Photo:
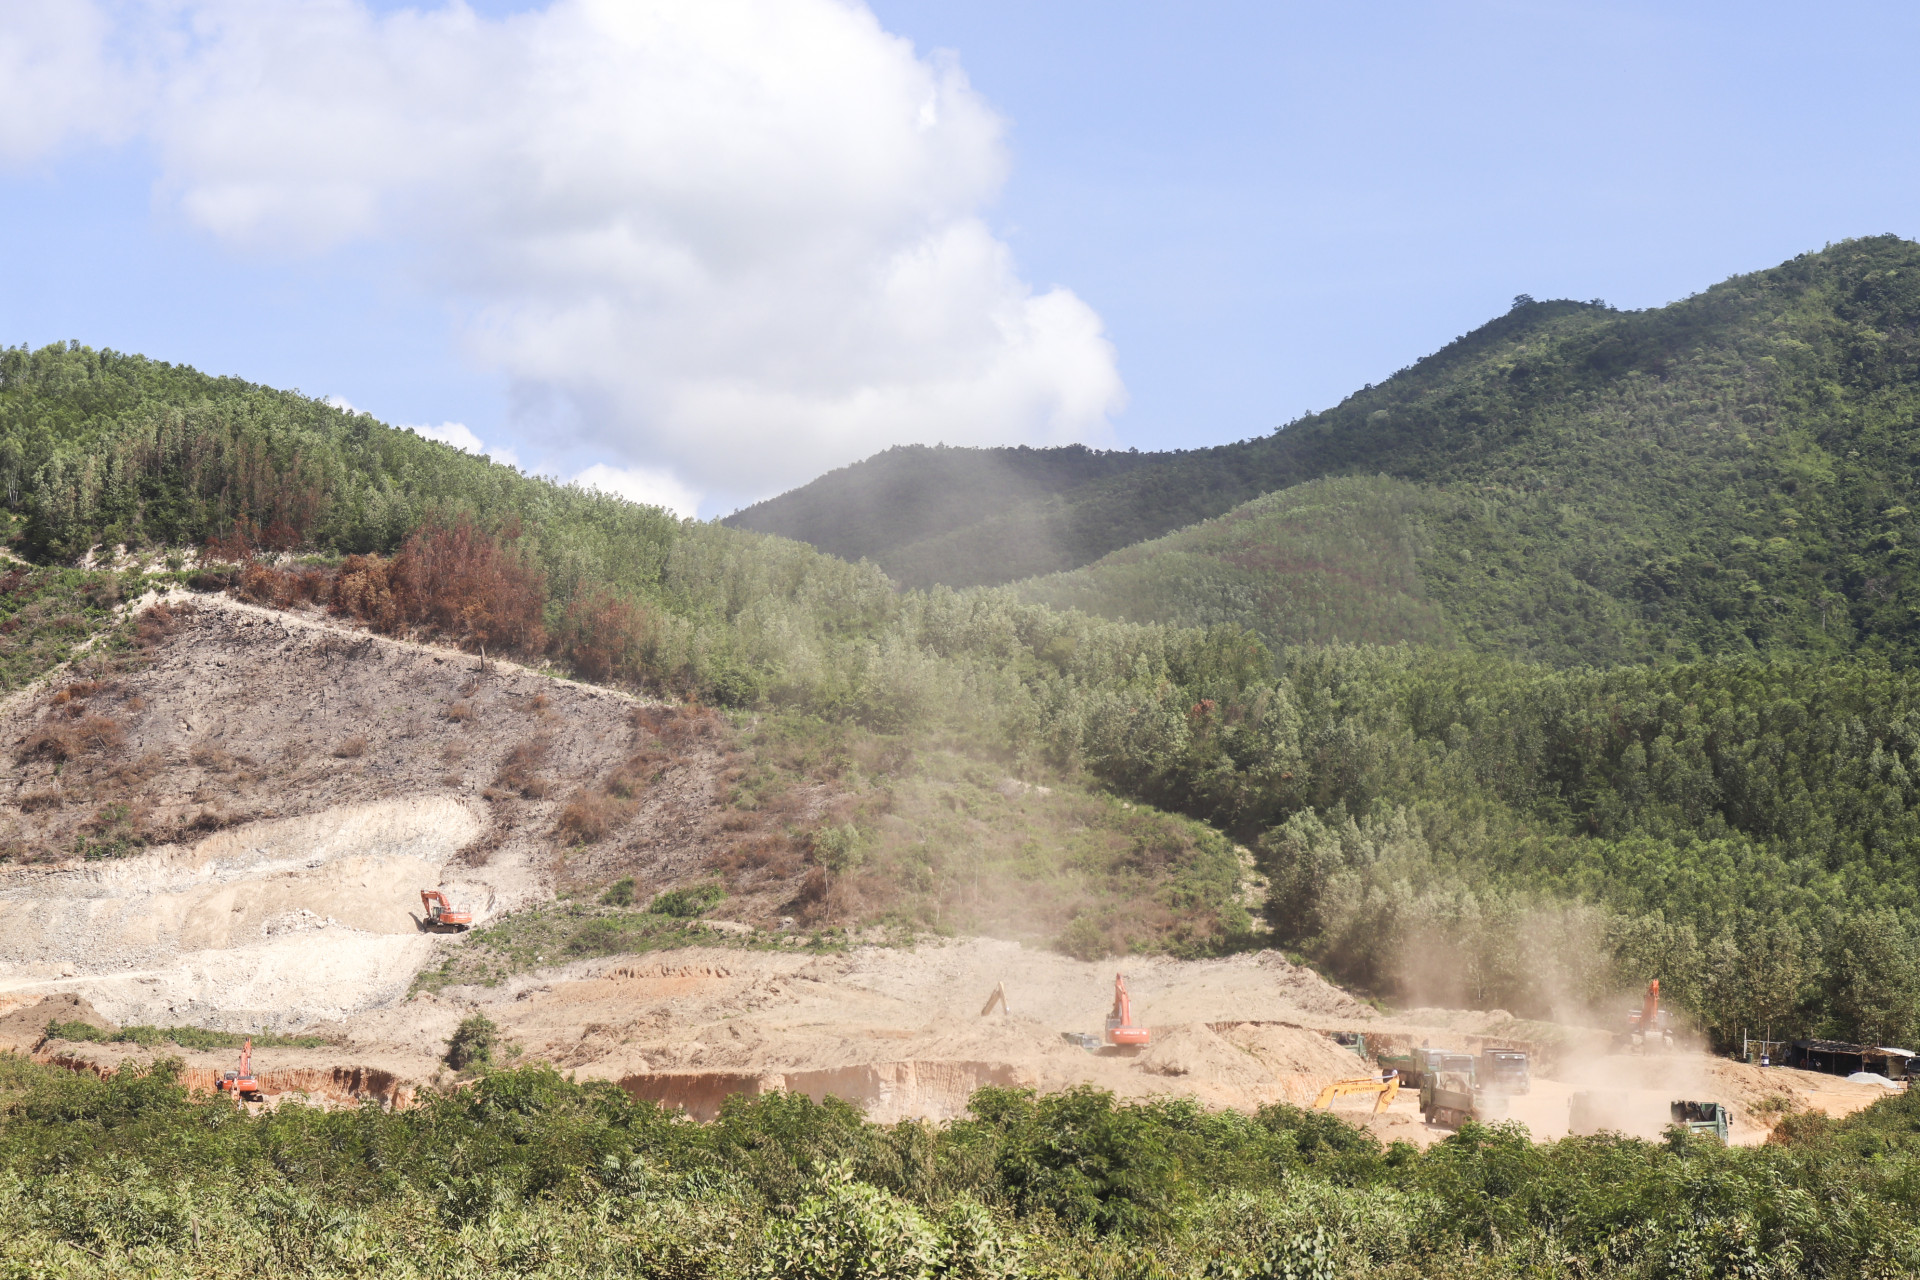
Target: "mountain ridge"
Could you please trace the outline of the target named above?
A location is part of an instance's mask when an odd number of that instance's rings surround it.
[[[1909,653],[1920,639],[1911,493],[1920,447],[1920,245],[1888,236],[1850,241],[1727,281],[1667,307],[1623,313],[1596,304],[1517,301],[1513,310],[1385,381],[1266,437],[1150,461],[1040,500],[1006,505],[967,525],[881,554],[876,561],[905,586],[1022,581],[1021,595],[1125,618],[1191,621],[1197,616],[1130,590],[1104,602],[1083,576],[1057,597],[1038,584],[1045,574],[1114,575],[1102,559],[1226,515],[1251,498],[1312,480],[1381,476],[1420,487],[1420,584],[1463,641],[1561,665],[1783,649]],[[1287,643],[1287,629],[1211,612]],[[1367,624],[1332,639],[1375,639]]]

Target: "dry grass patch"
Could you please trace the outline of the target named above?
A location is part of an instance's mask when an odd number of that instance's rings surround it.
[[[57,809],[64,806],[65,800],[63,793],[56,788],[47,788],[23,793],[17,801],[18,807],[24,812],[31,813]]]
[[[194,765],[217,773],[227,773],[234,770],[236,763],[232,755],[212,744],[202,743],[193,747],[189,758]]]
[[[582,788],[573,795],[561,809],[557,824],[561,835],[571,843],[580,844],[594,843],[604,839],[631,817],[633,806],[597,788]]]
[[[515,746],[506,754],[486,795],[489,800],[513,795],[537,800],[546,798],[553,791],[553,784],[538,772],[552,751],[552,739],[544,734],[523,741]]]

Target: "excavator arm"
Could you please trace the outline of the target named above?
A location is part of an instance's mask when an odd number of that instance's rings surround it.
[[[1143,1047],[1150,1042],[1150,1033],[1146,1028],[1135,1025],[1132,1020],[1130,996],[1123,975],[1116,974],[1114,1004],[1106,1021],[1105,1040],[1110,1044],[1128,1047]]]

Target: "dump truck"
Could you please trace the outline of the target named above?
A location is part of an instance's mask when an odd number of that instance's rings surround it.
[[[1377,1060],[1382,1069],[1396,1072],[1406,1087],[1418,1089],[1430,1075],[1442,1070],[1460,1071],[1477,1080],[1479,1064],[1474,1056],[1462,1051],[1421,1046],[1404,1055],[1380,1055]]]
[[[1673,1101],[1670,1105],[1671,1122],[1675,1125],[1682,1126],[1694,1133],[1715,1135],[1723,1144],[1729,1140],[1731,1114],[1725,1106],[1717,1102]]]
[[[1483,1090],[1510,1095],[1524,1095],[1530,1092],[1530,1061],[1527,1051],[1511,1049],[1487,1049],[1480,1056],[1477,1082]]]
[[[1422,1084],[1420,1092],[1421,1111],[1427,1123],[1441,1127],[1456,1128],[1468,1121],[1489,1122],[1505,1119],[1508,1113],[1505,1095],[1477,1088],[1471,1073],[1454,1070],[1442,1070],[1430,1074]]]
[[[1439,1049],[1424,1046],[1411,1052],[1412,1068],[1407,1073],[1410,1085],[1422,1086],[1440,1072],[1464,1073],[1469,1083],[1477,1083],[1478,1063],[1472,1054],[1457,1050]]]
[[[1370,1056],[1368,1043],[1364,1033],[1352,1032],[1333,1032],[1330,1037],[1334,1043],[1351,1050],[1362,1059],[1366,1059]]]

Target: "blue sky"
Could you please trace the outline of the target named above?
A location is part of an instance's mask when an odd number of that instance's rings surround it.
[[[1849,235],[1920,234],[1920,150],[1911,51],[1920,44],[1920,7],[1904,5],[1526,3],[1255,5],[879,1],[882,20],[924,44],[956,48],[977,88],[1011,119],[1016,170],[997,214],[1034,279],[1067,281],[1108,320],[1133,399],[1119,430],[1128,445],[1175,447],[1257,432],[1376,381],[1504,309],[1519,292],[1647,308]]]
[[[1200,446],[1258,433],[1379,379],[1504,309],[1517,292],[1651,307],[1849,235],[1920,232],[1920,146],[1915,140],[1910,52],[1920,41],[1920,10],[1900,5],[1386,4],[1364,6],[875,0],[879,26],[910,41],[926,77],[952,59],[972,85],[939,119],[961,133],[925,157],[903,157],[884,217],[914,203],[914,176],[977,169],[936,215],[948,231],[978,221],[992,234],[946,268],[992,276],[992,247],[1012,255],[990,287],[948,282],[921,310],[978,293],[996,317],[1028,294],[1057,302],[1051,337],[926,374],[881,373],[934,359],[904,346],[863,363],[769,432],[766,465],[730,472],[730,460],[760,455],[750,422],[812,394],[810,379],[834,359],[799,339],[783,359],[761,358],[778,333],[735,347],[719,337],[612,384],[556,363],[529,320],[577,284],[524,286],[524,255],[476,272],[434,250],[433,218],[458,219],[459,202],[394,196],[416,221],[320,232],[208,213],[188,197],[233,176],[180,140],[189,122],[101,130],[0,166],[0,225],[14,249],[0,297],[0,342],[76,339],[341,398],[394,423],[457,424],[528,465],[569,476],[596,462],[654,477],[709,516],[899,438],[1042,443],[1069,436],[1140,449]],[[584,341],[600,365],[675,332],[675,296],[638,302],[629,326]],[[813,330],[872,301],[807,290]],[[853,420],[849,387],[898,377],[898,395]],[[723,303],[712,332],[784,300],[760,290]],[[862,45],[855,62],[889,86],[900,69]],[[732,410],[702,409],[730,379],[747,390]],[[992,114],[1004,124],[997,150],[970,133]],[[704,364],[698,387],[675,384],[672,362]],[[543,6],[474,5],[482,23]],[[826,204],[820,218],[866,219],[870,206]],[[488,307],[518,309],[506,331],[487,329]],[[850,111],[885,111],[887,87]],[[1095,321],[1111,344],[1111,369],[1101,366]],[[977,374],[1008,393],[955,387]],[[431,50],[431,32],[390,46]],[[749,19],[779,0],[744,0]]]

